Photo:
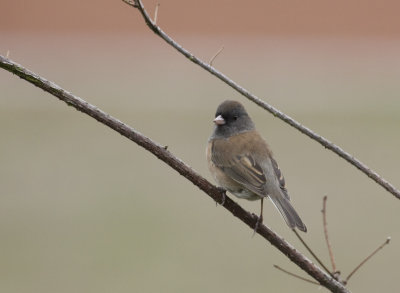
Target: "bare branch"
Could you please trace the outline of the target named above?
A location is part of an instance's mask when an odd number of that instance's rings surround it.
[[[247,90],[207,63],[203,61],[191,53],[166,34],[166,33],[151,20],[141,1],[137,0],[132,1],[128,0],[121,0],[133,7],[137,8],[140,12],[149,28],[157,35],[194,63],[198,65],[225,83],[248,99],[261,107],[307,136],[316,141],[326,148],[330,150],[354,166],[376,182],[378,184],[394,195],[396,198],[400,199],[400,191],[393,185],[365,164],[352,155],[330,141],[301,124],[295,120],[251,93]]]
[[[163,146],[153,141],[122,122],[99,109],[80,98],[66,91],[57,85],[45,79],[14,62],[0,55],[0,67],[14,74],[51,94],[67,104],[88,115],[126,137],[147,150],[178,172],[207,194],[215,201],[222,203],[222,206],[229,211],[252,229],[254,229],[259,218],[245,210],[221,191],[220,189],[212,184],[196,172],[189,166],[176,157]],[[286,241],[265,225],[261,224],[257,229],[257,233],[267,240],[291,260],[323,286],[327,288],[332,292],[348,293],[350,292],[347,288],[327,274],[298,251]]]
[[[336,271],[336,266],[335,262],[331,245],[329,240],[328,233],[326,215],[326,208],[327,196],[324,196],[323,199],[323,208],[321,211],[323,215],[323,225],[325,238],[327,245],[330,258],[332,266],[332,272],[335,273]]]
[[[289,275],[302,280],[316,285],[320,285],[320,284],[314,281],[300,276],[290,272],[282,268],[277,265],[274,264],[273,266],[277,269]]]
[[[382,244],[376,249],[360,263],[347,277],[343,282],[344,286],[345,285],[347,284],[349,280],[354,274],[356,272],[370,259],[380,250],[385,246],[389,244],[391,239],[391,237],[388,237],[384,243]]]

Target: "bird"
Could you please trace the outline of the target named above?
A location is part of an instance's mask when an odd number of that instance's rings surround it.
[[[218,107],[216,111],[214,120],[215,126],[207,144],[206,154],[209,170],[220,188],[229,192],[239,198],[250,200],[261,200],[261,210],[257,221],[255,231],[263,219],[263,200],[268,197],[280,213],[288,226],[292,229],[296,228],[304,232],[308,231],[305,225],[291,203],[289,194],[285,186],[285,180],[281,171],[267,143],[257,131],[252,120],[241,103],[233,100],[225,100]]]

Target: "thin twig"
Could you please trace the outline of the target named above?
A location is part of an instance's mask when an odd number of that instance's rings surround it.
[[[214,59],[223,51],[224,47],[223,45],[214,56],[210,59],[209,64],[211,66],[212,66]]]
[[[191,53],[166,34],[166,33],[151,20],[141,1],[139,0],[134,0],[134,3],[128,0],[121,0],[133,7],[137,8],[140,12],[149,28],[157,35],[194,63],[198,65],[215,76],[248,99],[261,107],[307,136],[316,141],[326,148],[332,151],[357,168],[384,188],[389,192],[393,194],[396,198],[400,199],[400,191],[393,185],[370,168],[365,164],[346,151],[310,129],[304,126],[289,116],[252,94],[247,90],[207,63],[203,61]]]
[[[286,270],[282,268],[277,265],[274,264],[273,266],[277,269],[289,275],[302,280],[316,285],[320,285],[319,283],[309,279],[305,278],[293,273]]]
[[[139,8],[138,7],[135,1],[133,0],[122,0],[122,1],[131,6],[135,8]]]
[[[382,244],[376,249],[360,263],[347,277],[343,282],[344,285],[346,285],[351,277],[353,276],[355,272],[356,272],[372,257],[380,250],[385,246],[389,244],[391,239],[391,237],[388,237],[384,243]]]
[[[101,123],[107,126],[136,143],[150,152],[167,164],[207,194],[215,201],[222,203],[222,206],[247,225],[253,230],[258,222],[258,217],[245,210],[221,191],[220,189],[212,184],[196,172],[189,166],[175,156],[161,145],[153,141],[122,122],[99,109],[80,98],[66,91],[57,85],[45,79],[14,62],[0,55],[0,67],[16,75],[34,85],[48,92],[54,96],[80,111],[92,117]],[[350,292],[347,288],[327,274],[298,251],[291,245],[264,224],[259,224],[257,231],[258,234],[268,241],[302,269],[321,284],[332,292],[348,293]]]
[[[327,268],[317,256],[306,243],[295,229],[293,229],[293,231],[301,242],[314,258],[324,269],[332,278],[335,278],[333,274]]]
[[[321,211],[323,216],[323,225],[325,238],[328,249],[329,254],[332,266],[332,272],[335,273],[336,271],[336,266],[332,249],[329,239],[327,225],[326,212],[326,208],[327,196],[324,196],[323,199],[323,207]]]
[[[157,24],[158,12],[160,4],[161,3],[157,3],[155,8],[154,19],[154,24]]]

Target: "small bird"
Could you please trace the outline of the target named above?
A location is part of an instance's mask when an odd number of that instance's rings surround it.
[[[264,198],[269,197],[281,214],[289,227],[293,230],[295,227],[304,232],[308,230],[291,204],[289,195],[285,187],[285,180],[266,142],[259,134],[256,130],[254,124],[242,104],[236,101],[226,100],[219,105],[216,112],[214,121],[215,125],[213,133],[209,139],[206,153],[209,168],[211,173],[219,186],[233,194],[239,198],[243,198],[249,200],[256,200],[261,199],[261,210],[256,229],[263,219],[263,202]]]

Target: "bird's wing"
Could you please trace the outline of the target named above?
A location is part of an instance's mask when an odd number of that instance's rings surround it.
[[[226,175],[242,185],[249,190],[261,196],[265,196],[267,195],[266,191],[267,175],[257,152],[251,147],[258,141],[253,141],[260,139],[267,149],[268,147],[261,137],[255,136],[246,137],[246,135],[242,134],[230,138],[213,141],[211,159],[215,166],[224,171]],[[246,143],[241,143],[237,140],[244,140]],[[269,155],[269,150],[265,150]]]
[[[275,175],[278,180],[280,187],[282,191],[282,192],[289,201],[290,199],[290,197],[285,186],[285,179],[276,161],[271,157],[271,160]]]

